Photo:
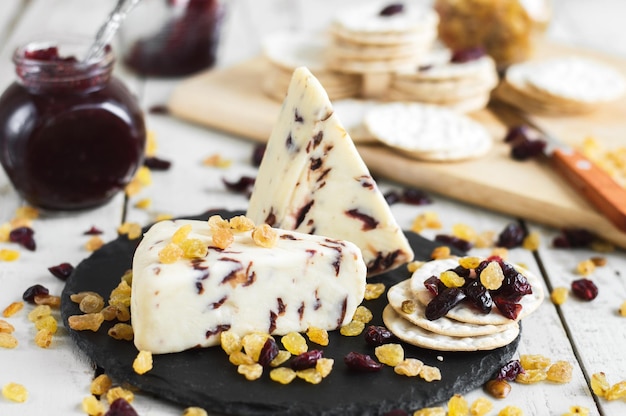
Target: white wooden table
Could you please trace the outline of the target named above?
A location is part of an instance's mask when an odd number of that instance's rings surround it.
[[[22,249],[20,260],[13,262],[0,262],[0,309],[20,299],[25,289],[38,283],[48,287],[52,294],[60,295],[63,283],[49,274],[48,267],[64,262],[76,265],[89,254],[83,246],[87,239],[82,233],[94,225],[104,231],[104,241],[115,239],[117,226],[124,220],[148,225],[160,213],[179,215],[198,214],[210,208],[245,209],[247,200],[244,196],[227,192],[221,178],[235,179],[256,173],[249,160],[254,145],[250,142],[164,116],[146,113],[147,127],[156,133],[159,156],[173,162],[170,171],[153,173],[153,184],[127,201],[120,195],[99,209],[70,214],[45,214],[33,224],[38,248],[33,253]],[[607,259],[606,266],[597,268],[591,277],[599,287],[599,295],[593,302],[583,302],[571,297],[563,306],[555,307],[548,299],[525,323],[518,354],[542,354],[554,360],[566,360],[575,365],[572,382],[562,385],[543,383],[528,386],[514,383],[511,394],[504,400],[495,402],[494,414],[506,405],[518,405],[528,415],[562,415],[573,405],[588,407],[591,415],[626,415],[626,402],[622,400],[611,402],[592,396],[588,382],[593,373],[604,371],[611,382],[626,380],[626,318],[619,316],[618,309],[626,299],[626,257],[623,250],[601,255]],[[94,366],[73,344],[64,328],[60,329],[51,347],[45,350],[35,346],[33,325],[27,319],[28,307],[10,319],[20,344],[13,350],[0,349],[0,386],[12,381],[27,386],[29,397],[27,403],[17,404],[0,397],[0,416],[53,414],[81,416],[81,401],[89,392],[89,385],[94,375]],[[14,80],[11,52],[28,36],[40,32],[71,32],[92,35],[116,0],[2,0],[0,7],[0,90]],[[224,31],[219,66],[226,66],[258,54],[261,35],[279,29],[302,30],[322,27],[333,11],[332,0],[232,0]],[[554,0],[554,20],[548,35],[554,39],[626,56],[626,33],[623,29],[626,3],[618,0]],[[526,222],[525,227],[541,232],[542,244],[537,253],[518,248],[510,251],[510,261],[525,263],[528,268],[544,277],[545,289],[568,285],[572,280],[581,277],[575,273],[576,263],[599,254],[586,250],[553,249],[550,243],[557,231]],[[466,223],[481,231],[499,231],[514,219],[433,195],[434,204],[419,207],[395,204],[393,210],[402,226],[408,228],[419,212],[436,211],[443,224],[442,232],[449,232],[455,223]],[[116,72],[139,97],[144,109],[164,103],[177,80],[137,79],[118,65]],[[181,415],[183,408],[138,393],[133,404],[140,415]],[[0,224],[11,219],[22,202],[13,190],[4,173],[0,171]],[[202,159],[214,153],[219,153],[234,162],[227,170],[202,166]],[[142,198],[151,198],[153,206],[149,210],[135,208],[134,204]],[[487,393],[478,390],[466,395],[469,402]],[[379,184],[384,191],[399,186],[383,181]],[[0,243],[0,248],[17,248],[13,243]]]

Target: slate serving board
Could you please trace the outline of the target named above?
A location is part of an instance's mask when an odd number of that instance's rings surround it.
[[[290,385],[281,385],[270,380],[266,370],[260,380],[247,381],[228,360],[221,348],[194,349],[179,353],[154,356],[154,369],[143,375],[135,374],[131,365],[138,352],[132,342],[114,340],[106,332],[116,321],[104,323],[98,332],[69,330],[71,338],[82,351],[117,382],[127,382],[156,397],[186,406],[200,406],[213,413],[246,415],[380,415],[394,409],[411,411],[447,400],[455,393],[462,394],[480,387],[505,363],[509,361],[517,348],[520,337],[507,346],[491,351],[464,353],[440,352],[419,348],[403,343],[406,357],[414,357],[440,368],[443,380],[428,383],[421,379],[397,375],[387,365],[378,373],[364,373],[348,371],[342,359],[350,350],[374,355],[374,349],[366,344],[363,337],[343,337],[336,331],[331,332],[329,346],[323,348],[325,357],[335,359],[334,370],[319,385],[312,385],[296,378]],[[67,328],[67,317],[80,313],[78,306],[69,299],[70,294],[88,290],[98,292],[106,299],[113,288],[117,286],[123,273],[131,267],[133,254],[139,240],[129,241],[124,235],[104,246],[78,265],[68,280],[62,294],[61,314]],[[413,233],[406,233],[418,259],[428,259],[433,248],[440,245]],[[410,277],[404,266],[394,271],[372,278],[370,282],[382,282],[388,286]],[[381,313],[387,302],[384,294],[378,299],[363,302],[375,315],[371,324],[382,325]],[[213,211],[189,218],[203,220],[216,213],[226,218],[242,212]],[[309,349],[319,348],[309,342]]]

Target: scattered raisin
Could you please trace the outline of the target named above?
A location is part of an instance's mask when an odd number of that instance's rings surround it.
[[[30,227],[22,226],[23,227],[18,227],[10,231],[9,236],[9,241],[16,243],[20,245],[28,250],[33,251],[36,249],[36,244],[33,236],[35,231]]]
[[[48,269],[52,275],[63,281],[66,281],[74,270],[74,267],[69,263],[65,262],[58,265],[49,267]]]
[[[274,338],[268,337],[260,351],[258,359],[258,363],[264,367],[269,365],[279,353],[279,349],[277,344]]]
[[[39,284],[37,284],[30,287],[23,293],[22,298],[25,301],[29,303],[34,304],[34,297],[38,295],[47,295],[49,294],[49,290],[45,287]]]
[[[472,248],[472,244],[468,241],[463,239],[456,236],[443,234],[437,234],[435,237],[435,241],[440,242],[449,246],[457,249],[461,251],[466,252]]]
[[[152,170],[164,171],[169,170],[171,166],[171,162],[167,160],[161,159],[157,157],[151,156],[153,157],[149,157],[145,158],[144,162],[144,166],[145,166]]]
[[[317,362],[323,355],[323,350],[311,350],[300,354],[294,357],[293,358],[290,363],[290,367],[294,370],[297,371],[315,367]]]
[[[250,194],[253,188],[255,181],[255,177],[246,176],[242,176],[236,181],[229,181],[225,179],[221,180],[229,191],[239,193]]]
[[[394,341],[395,337],[392,332],[383,326],[370,325],[367,328],[364,335],[366,343],[371,346],[377,346]]]
[[[123,398],[117,398],[111,403],[108,411],[103,416],[139,416],[138,414],[128,401]]]
[[[512,360],[507,363],[501,367],[496,376],[496,379],[499,380],[513,381],[519,373],[523,373],[524,369],[521,364],[519,360]]]
[[[454,51],[450,61],[453,63],[463,63],[479,59],[486,55],[486,51],[483,47],[477,46],[479,47],[475,47],[459,50]]]
[[[384,7],[379,13],[380,16],[390,16],[402,13],[404,12],[404,5],[401,3],[393,3]]]
[[[510,223],[502,230],[498,237],[496,244],[498,247],[513,248],[520,246],[523,242],[524,238],[526,237],[526,233],[520,225],[516,223]]]
[[[596,298],[598,294],[598,288],[592,280],[583,278],[576,280],[571,283],[572,292],[578,297],[583,300],[590,301]]]
[[[381,370],[383,366],[382,364],[375,361],[369,355],[356,352],[349,352],[344,358],[344,362],[349,369],[357,371],[366,372],[376,372]]]

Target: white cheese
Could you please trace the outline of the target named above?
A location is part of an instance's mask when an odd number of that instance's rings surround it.
[[[351,241],[361,249],[370,275],[384,272],[412,260],[413,253],[407,240],[394,218],[388,205],[353,143],[333,109],[327,94],[317,79],[303,66],[294,72],[287,96],[268,142],[265,154],[260,166],[246,216],[258,223],[265,222],[275,227]]]
[[[132,302],[131,306],[135,345],[140,350],[147,350],[156,353],[168,353],[219,344],[220,331],[229,329],[241,335],[256,331],[280,335],[293,331],[304,331],[311,326],[333,330],[349,322],[364,296],[366,269],[359,248],[349,242],[277,229],[278,238],[274,247],[266,248],[254,244],[250,231],[234,233],[234,242],[224,250],[212,247],[212,233],[206,221],[177,220],[160,222],[151,227],[137,248],[133,261]],[[159,262],[158,252],[169,243],[174,232],[183,224],[192,224],[193,228],[188,238],[201,239],[209,248],[207,256],[199,259],[181,259],[171,265]]]

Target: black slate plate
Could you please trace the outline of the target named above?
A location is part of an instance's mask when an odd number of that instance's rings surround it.
[[[445,401],[456,393],[462,394],[480,387],[505,363],[510,360],[519,342],[519,337],[509,345],[492,351],[463,353],[438,352],[404,344],[405,354],[441,368],[442,380],[428,383],[421,379],[397,375],[387,366],[377,373],[361,373],[348,371],[342,359],[350,350],[374,355],[373,348],[366,344],[363,337],[343,337],[336,331],[330,334],[330,345],[323,348],[325,357],[336,359],[332,373],[318,385],[312,385],[296,378],[290,385],[281,385],[270,380],[266,373],[257,381],[247,381],[228,360],[221,348],[196,349],[179,353],[154,356],[154,368],[145,375],[137,375],[132,369],[132,363],[138,352],[132,342],[119,341],[107,336],[107,330],[113,323],[105,322],[99,332],[69,330],[72,339],[95,363],[116,380],[127,382],[159,398],[168,400],[184,406],[200,406],[208,411],[240,415],[380,415],[393,409],[411,411]],[[133,254],[139,240],[130,241],[125,237],[120,237],[104,246],[78,265],[68,280],[62,294],[61,313],[66,326],[68,317],[80,313],[78,306],[69,300],[70,294],[88,290],[98,292],[106,299],[113,288],[117,286],[123,273],[131,267]],[[440,245],[413,233],[406,233],[418,259],[428,259],[433,248]],[[396,270],[374,278],[370,282],[382,282],[388,286],[410,277],[404,266]],[[374,314],[373,324],[382,325],[381,314],[387,301],[384,295],[378,299],[363,302]],[[227,218],[241,212],[211,211]],[[209,214],[205,213],[192,219],[207,219]],[[309,343],[311,349],[316,348],[315,344]]]

